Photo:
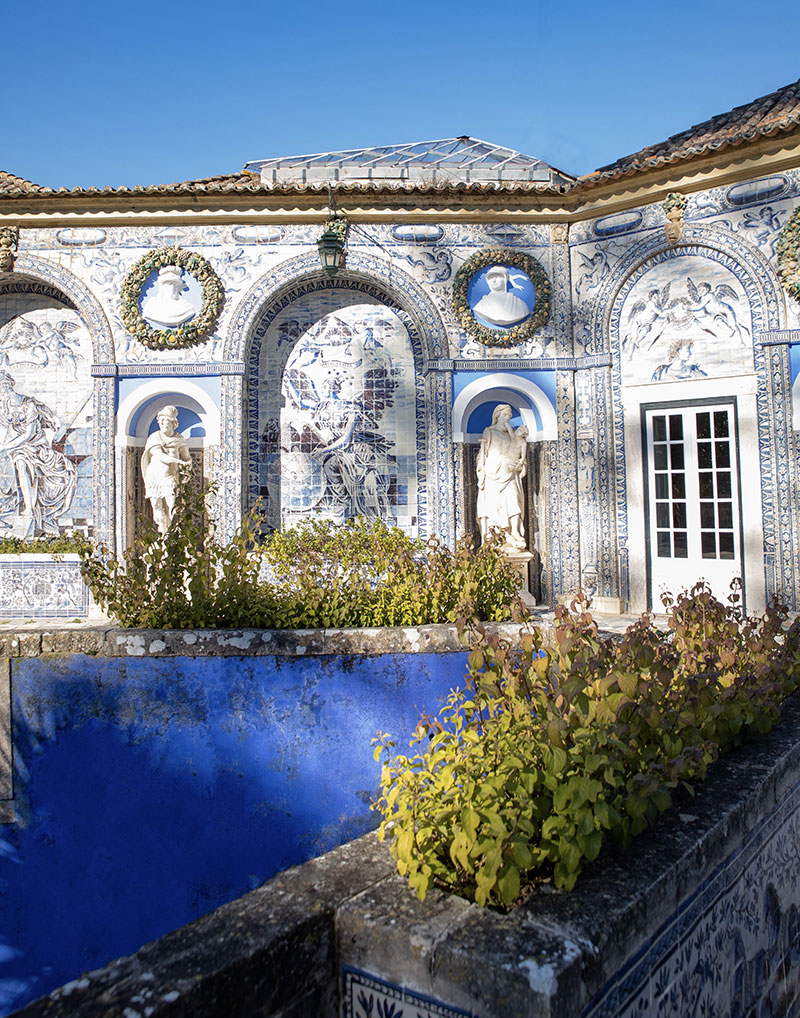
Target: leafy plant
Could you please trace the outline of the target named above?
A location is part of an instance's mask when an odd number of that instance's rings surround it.
[[[125,626],[164,628],[247,626],[269,628],[357,627],[451,622],[463,616],[491,620],[509,619],[517,582],[496,544],[489,543],[475,552],[463,541],[454,552],[436,541],[413,540],[397,529],[377,520],[353,520],[340,527],[329,521],[306,521],[293,529],[276,533],[259,545],[256,514],[249,515],[229,545],[217,542],[212,525],[205,525],[203,497],[182,491],[171,526],[164,536],[147,524],[119,563],[104,549],[83,553],[82,570],[96,601]]]
[[[247,516],[233,541],[226,546],[215,541],[213,524],[206,523],[204,496],[183,487],[179,491],[172,524],[163,536],[149,521],[141,520],[138,536],[124,554],[122,563],[113,558],[105,546],[82,553],[82,573],[96,601],[122,625],[150,628],[191,628],[256,625],[269,608],[267,591],[260,589],[258,582],[259,558],[252,553],[255,537],[255,519]]]
[[[61,555],[69,553],[81,553],[90,549],[91,545],[88,539],[79,534],[66,535],[31,538],[23,538],[11,536],[0,538],[0,554],[42,554]]]
[[[556,609],[555,639],[547,644],[537,630],[529,630],[515,646],[478,626],[472,628],[468,688],[453,691],[439,718],[423,717],[413,737],[410,754],[396,754],[394,742],[385,734],[375,739],[375,760],[382,760],[382,794],[373,807],[383,814],[378,837],[388,839],[399,870],[421,899],[436,884],[485,904],[509,905],[520,893],[521,879],[552,877],[556,886],[571,890],[585,862],[595,858],[609,835],[625,846],[671,804],[671,790],[702,778],[718,754],[769,728],[779,719],[779,701],[797,687],[800,676],[800,622],[786,628],[787,609],[773,605],[761,618],[747,618],[736,605],[737,589],[729,606],[721,605],[704,584],[667,601],[668,631],[657,629],[647,614],[619,640],[601,639],[585,603]]]

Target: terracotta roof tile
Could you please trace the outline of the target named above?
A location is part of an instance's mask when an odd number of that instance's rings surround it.
[[[35,193],[54,195],[72,194],[77,196],[108,194],[120,195],[131,194],[143,195],[232,194],[245,192],[255,194],[294,195],[300,193],[327,195],[329,186],[328,182],[298,183],[263,183],[259,174],[244,171],[164,185],[146,185],[48,189],[32,185],[26,190],[4,190],[0,178],[0,196]],[[572,184],[552,184],[548,182],[474,182],[442,181],[431,183],[377,181],[339,181],[330,185],[337,194],[366,193],[370,194],[387,193],[450,193],[473,194],[514,191],[529,193],[564,194],[572,188]]]
[[[0,195],[5,196],[11,196],[35,193],[52,193],[50,188],[42,187],[27,180],[2,170],[0,170]]]
[[[579,179],[580,184],[598,182],[636,173],[648,169],[690,158],[780,132],[797,129],[800,124],[800,80],[767,95],[696,125],[659,143],[640,150]]]

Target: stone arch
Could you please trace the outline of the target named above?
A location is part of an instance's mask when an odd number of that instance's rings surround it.
[[[35,293],[43,287],[63,295],[66,299],[65,304],[78,314],[88,330],[92,340],[94,389],[94,469],[93,496],[95,537],[111,546],[114,539],[114,492],[115,480],[113,447],[115,390],[114,385],[114,346],[112,329],[100,302],[83,281],[68,269],[59,264],[26,252],[15,257],[14,271],[0,280],[0,292],[27,292]]]
[[[680,244],[670,245],[661,231],[655,231],[635,245],[616,262],[601,288],[595,303],[592,325],[592,339],[595,352],[611,348],[619,332],[619,315],[627,292],[650,266],[689,254],[694,254],[720,262],[732,270],[744,287],[753,311],[754,331],[778,328],[783,312],[783,295],[775,271],[760,251],[728,230],[712,227],[686,225]]]
[[[246,361],[255,328],[264,312],[277,314],[287,296],[305,284],[309,290],[324,289],[352,289],[363,283],[381,291],[388,306],[408,316],[418,331],[421,355],[425,360],[448,356],[446,330],[430,297],[412,277],[386,260],[358,251],[348,252],[346,266],[334,276],[324,276],[317,255],[309,253],[286,260],[273,268],[253,284],[234,310],[223,356],[227,360]]]
[[[357,251],[348,253],[347,267],[331,278],[323,275],[316,254],[309,253],[284,261],[255,283],[234,310],[224,352],[225,360],[243,365],[245,380],[229,376],[223,384],[222,397],[223,436],[222,485],[225,535],[231,535],[238,524],[245,493],[242,486],[242,462],[246,462],[249,483],[250,461],[259,437],[253,432],[253,396],[248,396],[248,414],[243,414],[243,400],[258,363],[260,345],[270,324],[280,312],[304,295],[319,292],[361,293],[393,311],[407,329],[414,357],[417,398],[417,445],[426,470],[425,518],[419,522],[421,530],[452,542],[455,529],[453,499],[447,495],[453,488],[453,466],[449,446],[450,424],[450,378],[442,372],[424,372],[429,361],[446,356],[446,331],[431,298],[408,274],[381,258]],[[241,431],[243,419],[247,417],[246,432]]]
[[[8,285],[14,282],[15,277],[29,277],[43,282],[64,294],[84,321],[92,337],[94,362],[109,364],[114,362],[114,349],[113,334],[105,313],[98,299],[80,279],[67,269],[60,265],[27,253],[15,258],[14,273],[4,279],[3,284]]]
[[[779,540],[776,506],[790,504],[790,452],[786,441],[773,442],[776,430],[788,436],[791,413],[791,392],[782,395],[773,384],[769,362],[776,357],[787,359],[786,353],[763,347],[756,341],[760,332],[779,328],[784,314],[784,297],[774,269],[760,251],[729,230],[714,226],[686,225],[679,244],[669,245],[661,229],[642,239],[617,261],[600,291],[594,307],[591,333],[594,352],[611,351],[610,391],[597,394],[597,405],[610,404],[610,412],[597,421],[597,447],[614,451],[604,462],[614,464],[613,477],[607,467],[597,472],[597,504],[609,507],[597,523],[601,533],[616,532],[620,594],[625,601],[629,588],[628,561],[628,521],[625,428],[620,349],[621,313],[626,298],[637,281],[653,266],[688,256],[702,257],[728,269],[742,286],[750,307],[754,348],[753,355],[758,391],[758,424],[762,487],[762,514],[765,548]]]

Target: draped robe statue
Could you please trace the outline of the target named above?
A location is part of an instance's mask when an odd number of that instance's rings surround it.
[[[522,481],[526,473],[527,428],[523,425],[515,431],[511,424],[512,411],[509,405],[501,404],[494,409],[491,426],[484,429],[476,465],[478,482],[477,514],[482,540],[486,541],[492,530],[499,530],[504,536],[504,547],[507,552],[525,552],[526,548],[523,519],[524,505]]]

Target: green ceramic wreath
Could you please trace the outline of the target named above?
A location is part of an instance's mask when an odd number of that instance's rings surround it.
[[[778,259],[778,272],[787,291],[794,300],[800,301],[800,206],[792,214],[782,229],[777,242],[776,248]]]
[[[548,320],[550,305],[550,284],[544,269],[537,259],[521,251],[499,248],[485,248],[468,259],[457,272],[453,289],[453,304],[460,323],[465,330],[487,346],[500,347],[511,347],[527,339]],[[496,329],[483,325],[478,321],[469,305],[467,294],[469,285],[475,273],[492,264],[506,265],[519,269],[527,275],[533,285],[535,293],[535,303],[530,316],[520,323],[504,329]]]
[[[122,319],[127,331],[150,349],[172,349],[189,347],[202,341],[213,331],[224,303],[224,288],[218,276],[205,258],[198,254],[176,247],[168,247],[148,252],[133,267],[126,278],[121,291]],[[139,303],[143,286],[153,271],[169,265],[174,265],[186,270],[200,284],[202,291],[202,305],[197,314],[184,324],[173,328],[155,329],[142,316]]]

